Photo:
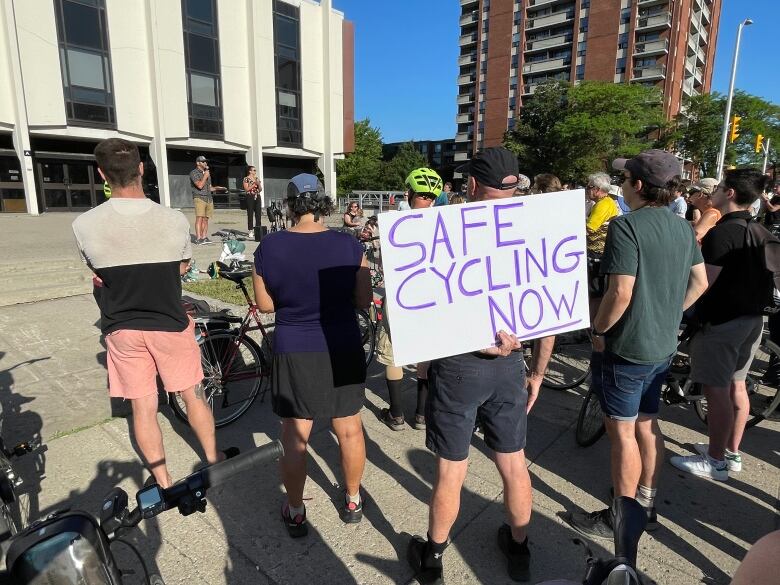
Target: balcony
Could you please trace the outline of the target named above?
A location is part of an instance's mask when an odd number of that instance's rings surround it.
[[[457,162],[464,162],[468,160],[469,160],[469,153],[467,152],[455,152],[454,155],[454,161]]]
[[[533,51],[566,45],[571,43],[573,39],[573,35],[557,35],[559,36],[549,37],[543,39],[530,41],[526,41],[526,46],[525,48],[526,52]]]
[[[686,70],[691,74],[693,74],[696,68],[696,59],[693,57],[688,57],[686,60]]]
[[[634,55],[647,55],[668,53],[669,47],[669,39],[661,39],[656,41],[636,43],[634,50]]]
[[[533,95],[540,84],[528,84],[522,86],[522,95]]]
[[[459,75],[457,81],[458,85],[465,85],[474,83],[476,80],[476,73],[472,74]]]
[[[457,133],[455,136],[455,142],[466,142],[470,141],[470,137],[469,133],[465,132],[460,132],[462,133]]]
[[[702,18],[703,22],[707,24],[711,23],[711,12],[709,7],[705,4],[704,4],[702,8]]]
[[[645,81],[648,81],[665,79],[666,75],[665,69],[665,65],[658,65],[654,66],[633,68],[633,75],[634,79]]]
[[[571,60],[570,56],[565,58],[552,59],[523,65],[523,73],[535,73],[570,67],[571,65]]]
[[[464,113],[462,114],[458,114],[456,118],[456,122],[460,124],[461,123],[469,123],[473,121],[472,116],[474,114],[468,113]]]
[[[651,16],[640,16],[637,21],[636,28],[637,31],[642,30],[648,30],[656,28],[667,28],[671,26],[672,16],[671,12],[665,12],[663,13]]]
[[[527,3],[529,8],[534,7],[553,5],[557,3],[567,1],[572,1],[570,0],[531,0]]]
[[[529,15],[526,20],[526,30],[543,28],[567,22],[573,20],[575,12],[572,9],[567,11],[563,11],[540,17],[533,17]]]
[[[467,35],[461,36],[459,44],[462,47],[466,46],[477,43],[477,33],[472,33]]]
[[[697,57],[698,61],[702,64],[706,64],[706,55],[705,51],[701,48],[698,48],[696,52]]]
[[[694,78],[697,86],[698,85],[702,85],[704,82],[704,73],[703,68],[699,67],[697,67],[695,71]]]
[[[475,98],[475,93],[469,93],[467,94],[459,94],[457,98],[457,104],[460,105],[466,104],[473,103]]]
[[[476,62],[476,53],[471,53],[467,55],[461,55],[458,60],[458,65],[467,65],[472,64]]]
[[[644,7],[644,6],[648,6],[660,4],[667,4],[669,0],[638,0],[638,5]]]
[[[697,51],[698,47],[697,35],[694,33],[688,35],[688,51],[692,56]]]
[[[479,4],[479,0],[460,0],[460,5],[462,6],[475,5],[475,6]]]
[[[478,17],[478,11],[474,11],[468,14],[460,16],[460,25],[463,26],[478,22],[477,21]]]
[[[700,44],[705,44],[708,42],[708,38],[709,34],[706,28],[702,26],[699,30],[699,36]]]

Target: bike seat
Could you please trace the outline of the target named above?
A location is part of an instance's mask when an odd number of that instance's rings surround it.
[[[195,322],[220,321],[230,323],[240,323],[244,320],[240,317],[228,314],[223,311],[218,312],[198,313],[195,317]]]
[[[245,279],[252,275],[252,271],[251,262],[245,263],[238,267],[230,266],[222,262],[217,261],[216,264],[218,268],[218,276],[232,281],[236,283],[239,283]]]

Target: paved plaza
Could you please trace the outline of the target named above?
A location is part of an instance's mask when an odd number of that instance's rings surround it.
[[[283,495],[276,466],[270,463],[209,492],[208,512],[183,518],[172,511],[144,524],[133,538],[168,584],[386,584],[407,582],[411,575],[404,556],[409,534],[425,534],[435,457],[424,448],[424,434],[410,428],[394,433],[376,418],[388,398],[381,368],[371,365],[363,414],[369,456],[363,485],[368,497],[363,523],[343,526],[334,503],[340,499],[338,447],[326,424],[318,423],[313,433],[305,498],[311,527],[308,538],[291,541],[278,517]],[[7,445],[39,435],[48,448],[42,456],[21,458],[18,466],[25,482],[23,502],[33,518],[67,507],[97,511],[102,497],[117,484],[133,494],[148,477],[135,452],[124,405],[109,402],[106,386],[105,351],[97,324],[99,313],[90,293],[89,274],[76,257],[69,228],[74,214],[51,214],[40,217],[0,215],[2,262],[7,287],[0,294],[0,402],[3,411],[2,432]],[[766,421],[745,433],[744,471],[723,484],[685,476],[666,464],[656,500],[661,528],[641,541],[638,566],[661,585],[726,584],[752,542],[780,525],[777,508],[780,483],[780,423]],[[584,388],[563,392],[544,389],[529,420],[527,452],[534,490],[534,512],[530,533],[533,581],[559,577],[580,580],[584,569],[584,551],[573,542],[575,534],[558,515],[577,506],[589,511],[605,505],[610,495],[608,441],[604,438],[588,450],[576,446],[573,431]],[[509,583],[495,537],[502,520],[502,486],[481,436],[475,434],[461,511],[445,561],[448,584]],[[247,449],[278,437],[280,427],[267,402],[257,401],[243,418],[217,433],[220,446]],[[664,406],[661,425],[667,440],[667,456],[691,452],[691,444],[706,440],[706,430],[691,409]],[[166,404],[161,404],[160,413],[172,476],[183,477],[198,463],[192,432],[175,420]],[[244,228],[244,216],[237,212],[218,212],[215,226]],[[202,266],[218,256],[218,246],[195,247],[195,258]],[[406,413],[413,413],[416,390],[412,378],[406,384]],[[605,554],[612,544],[604,541],[593,546],[596,554]],[[122,555],[123,567],[138,569],[131,559]],[[140,583],[138,575],[130,576],[127,583]]]

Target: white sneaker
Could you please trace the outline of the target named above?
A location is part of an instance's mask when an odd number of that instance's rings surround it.
[[[716,467],[711,459],[706,455],[694,455],[692,456],[675,456],[671,457],[670,462],[673,466],[682,471],[701,477],[709,478],[718,481],[728,481],[728,468],[726,463],[724,462],[721,467]]]
[[[726,448],[724,456],[729,472],[740,472],[742,469],[742,463],[741,454],[732,452]],[[695,450],[700,454],[704,456],[708,455],[708,443],[696,443],[694,446]]]

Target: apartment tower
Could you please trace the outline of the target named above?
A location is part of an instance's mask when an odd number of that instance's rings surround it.
[[[665,114],[671,118],[679,112],[684,95],[696,95],[710,90],[720,12],[722,0],[461,0],[461,27],[457,105],[456,160],[466,160],[475,150],[500,144],[506,131],[512,128],[516,114],[540,84],[553,80],[569,81],[594,80],[653,85],[663,91]]]

